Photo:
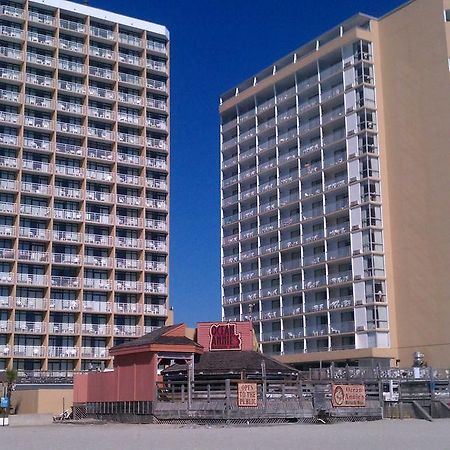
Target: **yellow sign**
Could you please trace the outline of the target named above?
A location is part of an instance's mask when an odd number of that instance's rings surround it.
[[[365,385],[333,385],[332,390],[332,403],[333,407],[364,407],[366,403],[365,400]]]
[[[238,407],[258,407],[257,388],[257,383],[240,382],[238,385]]]

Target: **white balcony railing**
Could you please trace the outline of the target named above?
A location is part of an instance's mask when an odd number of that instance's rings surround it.
[[[86,91],[85,85],[74,82],[71,82],[62,80],[58,80],[58,88],[65,91],[76,93],[84,94]],[[89,87],[89,90],[91,90],[91,87]]]
[[[166,294],[167,292],[167,286],[163,283],[145,282],[144,284],[144,288],[145,292],[153,293]]]
[[[50,358],[72,358],[70,359],[78,358],[79,354],[79,349],[76,347],[60,347],[50,346],[49,348],[48,346],[47,356]]]
[[[70,242],[80,242],[80,233],[67,231],[62,231],[54,230],[53,233],[53,239],[57,241]]]
[[[78,277],[60,276],[51,276],[51,285],[57,287],[61,287],[78,289],[80,286],[80,281]]]
[[[13,351],[13,355],[16,357],[26,357],[41,358],[45,356],[46,352],[46,348],[43,346],[36,346],[18,345],[14,345]]]
[[[53,299],[54,298],[50,299],[49,306],[51,310],[60,311],[79,311],[80,307],[79,302],[75,300],[71,300]]]

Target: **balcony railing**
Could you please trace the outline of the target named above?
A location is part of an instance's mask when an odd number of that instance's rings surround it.
[[[14,38],[19,39],[23,39],[23,30],[20,28],[2,25],[1,27],[0,25],[0,35]]]
[[[57,109],[64,112],[68,112],[78,114],[84,114],[84,109],[83,105],[76,103],[69,102],[58,100],[57,105]],[[61,124],[72,125],[71,123],[66,124],[65,122],[57,122]],[[75,125],[78,126],[80,125]],[[65,131],[67,130],[62,130]]]
[[[144,288],[145,292],[151,293],[166,294],[167,292],[167,288],[165,284],[164,283],[146,282],[144,284]]]
[[[68,358],[73,359],[78,358],[79,354],[79,349],[76,347],[60,347],[50,346],[48,347],[47,356],[50,358]]]
[[[65,198],[77,199],[81,199],[82,197],[82,193],[81,189],[69,188],[65,187],[55,186],[54,190],[55,196]]]
[[[143,225],[143,219],[136,217],[124,216],[116,215],[116,225],[121,226],[142,227]]]
[[[60,276],[51,276],[51,285],[55,287],[61,287],[78,289],[80,286],[80,281],[78,277]]]
[[[161,179],[157,179],[147,178],[146,181],[146,185],[148,188],[164,190],[167,190],[167,183],[165,180]]]
[[[117,176],[117,181],[118,183],[129,184],[138,186],[141,185],[141,177],[140,177],[136,175],[131,175],[123,173],[118,173]]]
[[[0,79],[6,79],[20,81],[22,80],[22,72],[16,70],[4,68],[0,68]],[[9,92],[18,96],[19,94],[15,92],[7,91],[1,90],[2,96]]]
[[[34,251],[26,250],[19,250],[18,253],[18,259],[23,261],[38,262],[48,262],[48,254],[45,252]]]
[[[80,233],[67,231],[60,231],[54,230],[53,233],[53,239],[57,241],[70,242],[80,242]],[[44,231],[46,230],[42,230],[40,231]]]
[[[153,168],[165,170],[167,170],[167,163],[164,159],[147,158],[146,162],[148,167]]]
[[[116,269],[128,269],[141,270],[142,268],[142,263],[139,259],[134,259],[116,258],[115,261],[115,265]]]
[[[104,202],[108,203],[112,203],[113,201],[113,195],[107,192],[89,191],[87,189],[86,194],[86,200]]]
[[[144,307],[144,314],[163,316],[167,315],[167,310],[165,306],[163,305],[159,305],[145,304]]]
[[[109,130],[92,127],[88,127],[87,130],[88,137],[92,137],[99,138],[105,140],[113,140],[114,138],[114,132]]]
[[[165,263],[156,261],[145,261],[145,270],[149,271],[162,272],[167,272],[167,267]]]
[[[22,60],[23,58],[23,52],[19,50],[9,47],[2,47],[4,46],[0,47],[0,56],[1,56],[17,60]]]
[[[142,86],[143,84],[143,78],[139,76],[134,75],[122,72],[118,72],[118,81],[120,82],[127,83],[131,84],[135,86]],[[131,64],[135,64],[134,63],[131,63]],[[136,64],[138,64],[139,63],[135,63]]]
[[[112,286],[112,282],[106,279],[102,279],[84,278],[83,284],[85,288],[92,289],[111,290]]]
[[[116,237],[116,246],[128,248],[142,248],[143,246],[143,242],[141,239],[122,237]]]
[[[167,230],[167,224],[166,222],[162,220],[150,219],[146,219],[145,223],[145,227],[151,229],[157,230],[161,230],[163,231]]]
[[[59,22],[61,28],[72,31],[83,33],[85,32],[85,25],[82,23],[64,19],[60,19]]]
[[[147,78],[147,88],[157,90],[162,92],[166,92],[167,88],[166,83],[163,81],[151,79]]]
[[[65,91],[76,93],[84,94],[86,91],[85,85],[74,82],[71,82],[62,80],[58,80],[58,88]],[[89,87],[89,91],[94,88]]]
[[[18,144],[18,136],[5,134],[0,134],[0,144],[9,145],[14,145],[14,146]]]
[[[166,52],[166,48],[165,44],[160,42],[149,40],[147,42],[147,49],[157,52],[165,54]]]
[[[26,357],[41,358],[45,357],[46,353],[46,347],[42,346],[34,346],[18,345],[14,345],[13,351],[13,355],[16,357]]]
[[[163,252],[167,251],[167,244],[165,241],[151,240],[145,240],[145,248],[149,250],[157,251],[161,251]]]
[[[33,322],[19,321],[15,321],[14,326],[15,332],[18,333],[24,333],[41,334],[46,332],[46,323],[44,322]]]
[[[100,359],[108,358],[109,356],[109,352],[108,348],[102,347],[82,347],[81,350],[81,357],[83,358]]]
[[[112,236],[93,234],[84,234],[84,240],[86,244],[91,244],[105,246],[111,246],[112,244]]]
[[[111,60],[115,60],[116,56],[116,53],[110,49],[97,47],[92,45],[89,49],[89,54],[92,56],[96,56],[107,59]]]
[[[25,137],[24,140],[24,146],[37,150],[48,151],[50,151],[51,147],[51,142],[46,140],[37,139]]]
[[[77,255],[73,254],[65,253],[53,253],[52,256],[52,262],[55,264],[76,265],[80,264],[81,260],[81,257]]]
[[[79,54],[85,53],[85,46],[83,43],[75,41],[63,39],[64,38],[60,38],[59,41],[59,48],[61,49],[75,52]]]
[[[166,142],[165,139],[147,138],[147,147],[159,150],[166,150],[167,148]]]
[[[21,204],[23,205],[20,205],[20,213],[26,215],[30,215],[39,217],[44,218],[48,218],[50,215],[50,208],[42,206],[37,206],[25,204]]]
[[[87,211],[85,214],[86,219],[85,220],[87,221],[96,223],[109,225],[111,222],[111,217],[109,214],[105,214]]]
[[[52,57],[39,54],[35,53],[27,53],[26,58],[27,62],[50,67],[54,67],[55,65],[55,59]]]
[[[139,146],[143,145],[143,139],[141,136],[137,135],[130,134],[118,132],[118,138],[119,142],[122,142],[134,145],[139,145]],[[120,122],[120,117],[119,120]]]
[[[148,69],[156,71],[165,73],[167,69],[166,65],[165,63],[161,61],[157,61],[149,59],[147,61],[147,67]]]
[[[27,40],[32,43],[37,43],[45,45],[53,46],[55,41],[53,37],[50,35],[43,34],[35,32],[28,31],[27,36]]]
[[[142,312],[142,305],[134,303],[115,303],[114,306],[114,311],[115,313],[134,314],[141,314]]]
[[[89,75],[91,76],[95,76],[103,79],[110,80],[115,80],[115,74],[116,73],[111,70],[103,68],[93,66],[89,66]]]
[[[140,156],[132,154],[118,152],[117,154],[117,158],[118,162],[121,162],[136,165],[141,165],[142,163],[142,159]]]
[[[9,5],[1,5],[0,8],[0,14],[3,15],[11,17],[23,18],[24,17],[24,13],[23,9],[19,8]]]
[[[61,220],[81,221],[83,218],[83,214],[81,211],[65,209],[59,209],[55,208],[54,210],[53,208],[53,215],[54,219]]]
[[[83,311],[90,312],[111,312],[111,304],[107,302],[91,301],[85,301],[82,303],[83,307]],[[101,330],[105,330],[104,333],[109,333],[108,328],[104,328],[107,326],[105,325],[101,325]]]
[[[158,109],[156,110],[166,111],[167,108],[166,103],[164,100],[160,100],[151,98],[148,98],[147,101],[147,105],[149,108]]]
[[[113,175],[111,172],[99,171],[100,170],[87,169],[86,172],[86,176],[87,178],[100,181],[111,182],[113,181]]]
[[[137,337],[141,335],[142,333],[142,327],[133,325],[114,325],[113,329],[115,337],[116,336],[124,336]]]
[[[90,35],[95,37],[102,38],[108,40],[115,40],[115,33],[111,30],[106,29],[93,26],[90,26],[89,31]]]
[[[119,42],[121,43],[135,46],[140,47],[142,46],[142,39],[138,37],[124,33],[119,33]]]
[[[48,327],[49,334],[67,335],[79,334],[79,325],[75,323],[61,323],[49,322]]]
[[[89,89],[89,95],[91,95],[99,97],[106,99],[113,100],[115,99],[115,93],[114,91],[94,86],[89,86],[88,91]],[[119,96],[120,98],[120,93]]]
[[[82,326],[82,330],[83,334],[98,335],[109,335],[111,332],[111,328],[109,325],[103,324],[83,324]]]
[[[0,284],[12,284],[14,281],[14,277],[12,273],[13,272],[0,272]]]
[[[98,267],[111,267],[111,259],[107,257],[103,256],[84,255],[84,264],[86,265],[90,265]]]
[[[50,301],[49,306],[51,310],[60,311],[79,311],[80,309],[80,305],[78,301],[74,300],[51,299],[50,299]]]

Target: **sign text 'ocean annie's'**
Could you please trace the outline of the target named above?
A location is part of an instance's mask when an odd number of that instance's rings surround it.
[[[218,324],[212,324],[209,329],[210,341],[210,351],[233,350],[241,350],[242,346],[242,342],[241,338],[240,333],[237,332],[235,324],[225,323]]]

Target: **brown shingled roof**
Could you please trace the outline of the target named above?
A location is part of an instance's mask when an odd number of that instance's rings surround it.
[[[211,375],[216,375],[245,372],[248,374],[252,373],[256,373],[260,374],[262,369],[261,364],[264,360],[267,374],[291,375],[295,375],[299,372],[291,367],[281,363],[272,358],[255,351],[216,351],[212,352],[206,352],[201,355],[198,362],[194,366],[196,374]],[[162,373],[166,374],[186,371],[186,365],[175,364],[165,369]]]
[[[171,345],[193,345],[197,347],[202,347],[194,341],[184,336],[179,336],[168,335],[166,334],[183,324],[175,324],[177,325],[165,326],[157,329],[137,339],[127,342],[118,345],[111,348],[112,354],[116,350],[128,348],[132,348],[144,346],[152,344]]]

